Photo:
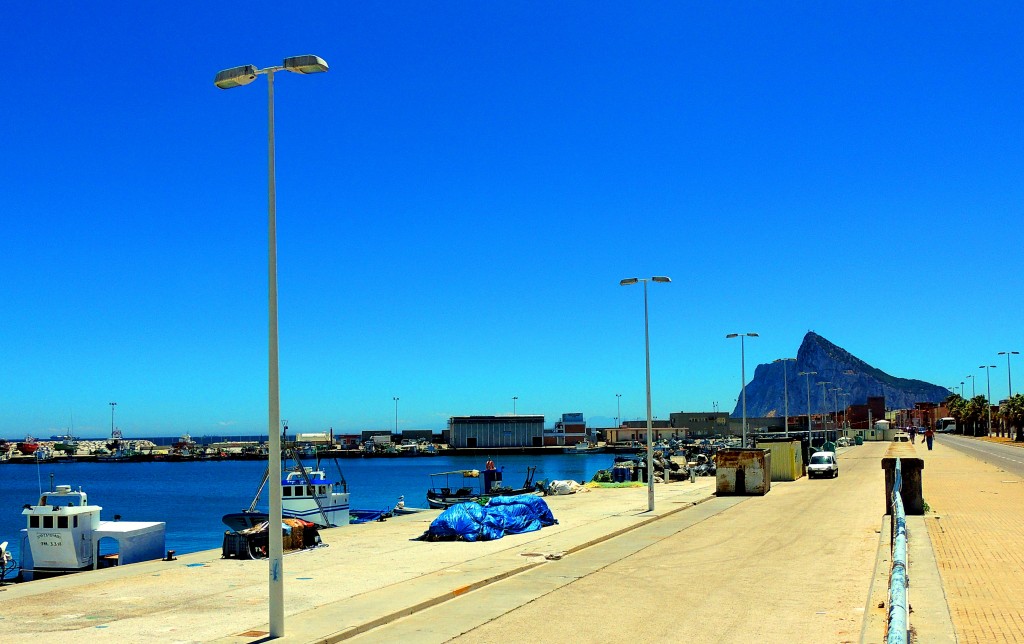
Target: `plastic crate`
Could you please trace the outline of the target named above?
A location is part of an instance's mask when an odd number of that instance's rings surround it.
[[[229,531],[225,531],[222,549],[222,558],[252,559],[252,552],[250,549],[250,536]]]

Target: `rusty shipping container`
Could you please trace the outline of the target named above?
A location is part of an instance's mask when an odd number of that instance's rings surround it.
[[[771,488],[771,452],[764,449],[725,449],[717,452],[716,459],[717,472],[716,491],[717,495],[765,495]]]

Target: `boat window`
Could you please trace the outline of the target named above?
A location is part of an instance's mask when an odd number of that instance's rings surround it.
[[[73,526],[74,528],[78,528],[79,524],[78,518],[78,514],[73,517]]]
[[[43,529],[53,529],[53,516],[43,516]]]
[[[326,494],[326,486],[324,485],[320,485],[319,488],[319,494]]]
[[[37,516],[30,516],[29,519],[29,527],[32,528],[39,528],[39,517]]]
[[[61,528],[68,529],[68,516],[61,516],[57,518],[57,528]]]
[[[290,497],[291,495],[291,487],[289,486],[283,486],[282,491],[283,496]]]
[[[306,491],[308,496],[314,496],[315,494],[315,486],[307,486]]]

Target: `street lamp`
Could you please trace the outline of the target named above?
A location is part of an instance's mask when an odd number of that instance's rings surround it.
[[[518,396],[513,396],[513,416],[516,416],[516,405],[518,398]]]
[[[965,383],[966,382],[962,381],[958,384],[960,384],[960,393],[962,399],[964,395],[964,387]]]
[[[840,393],[839,396],[844,398],[844,428],[849,429],[850,427],[848,417],[849,403],[850,393]]]
[[[281,445],[278,427],[280,416],[278,344],[276,221],[276,195],[274,117],[274,73],[283,70],[304,74],[328,72],[328,64],[318,56],[304,55],[286,58],[281,65],[259,69],[251,65],[230,68],[216,74],[214,82],[219,89],[228,89],[249,84],[259,75],[266,75],[268,83],[268,276],[269,359],[268,376],[269,480],[276,484],[270,485],[268,521],[271,527],[268,551],[269,597],[269,634],[271,638],[283,637],[284,633],[283,544],[277,533],[282,522],[281,486],[275,483],[281,480]]]
[[[751,333],[732,333],[725,336],[728,339],[739,337],[741,340],[741,392],[742,402],[742,447],[747,448],[747,430],[746,407],[745,384],[745,337],[759,337],[757,333],[749,332]]]
[[[395,404],[395,434],[398,435],[398,407],[399,397],[392,397]]]
[[[811,447],[812,433],[811,404],[810,403],[810,387],[809,380],[811,375],[817,375],[817,371],[809,371],[807,372],[799,372],[799,374],[797,375],[806,376],[807,404],[808,428],[807,430],[808,434],[808,447]]]
[[[835,406],[834,421],[833,425],[834,429],[838,430],[838,399],[839,393],[843,389],[838,387],[829,389],[834,393],[834,404]]]
[[[111,436],[113,437],[115,429],[114,416],[115,408],[117,404],[116,402],[110,402],[109,404],[111,408]]]
[[[785,418],[785,428],[788,437],[789,428],[788,419],[788,380],[786,368],[786,363],[789,361],[796,361],[796,358],[781,358],[774,361],[775,362],[783,362],[784,378],[784,394],[785,402],[784,400]]]
[[[1008,398],[1013,397],[1012,390],[1011,368],[1010,361],[1010,355],[1017,355],[1020,353],[1017,351],[1002,351],[997,354],[1000,355],[1006,355],[1007,360],[1008,376]]]
[[[621,394],[617,393],[616,395],[617,401],[617,410],[616,423],[616,427],[621,427]]]
[[[655,276],[650,278],[628,278],[620,280],[620,285],[625,286],[643,282],[644,288],[645,353],[646,369],[646,392],[647,414],[647,433],[646,437],[647,459],[648,499],[649,511],[654,511],[653,458],[651,389],[650,380],[649,334],[647,281],[663,283],[668,283],[672,280],[666,276]]]
[[[815,384],[823,387],[823,392],[822,390],[823,398],[822,427],[823,431],[827,432],[827,423],[826,419],[827,413],[827,398],[826,389],[827,385],[832,384],[831,381],[822,381]]]
[[[990,369],[997,367],[994,365],[982,365],[978,368],[986,370],[987,400],[988,420],[987,435],[991,434],[992,430],[991,423],[991,398],[990,375]]]
[[[970,379],[970,380],[972,384],[972,397],[973,399],[976,395],[976,390],[975,385],[974,376],[969,374],[970,375],[965,376],[966,379]]]

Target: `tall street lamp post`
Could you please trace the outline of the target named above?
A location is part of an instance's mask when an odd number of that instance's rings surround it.
[[[844,399],[844,408],[843,406],[844,414],[844,427],[848,429],[850,427],[848,419],[849,402],[850,394],[848,393],[841,393],[838,395]]]
[[[617,427],[621,426],[621,394],[617,393],[616,395],[617,401],[617,408],[616,425]]]
[[[980,365],[979,369],[986,369],[987,403],[988,421],[987,434],[991,434],[992,430],[991,423],[991,397],[990,374],[990,369],[997,367],[994,365]]]
[[[962,399],[964,395],[964,387],[965,383],[966,382],[962,381],[959,383],[960,387],[960,393]]]
[[[392,397],[395,404],[395,434],[398,435],[398,407],[399,397]]]
[[[785,429],[788,435],[789,428],[788,413],[788,379],[786,367],[786,363],[789,361],[796,361],[796,358],[780,358],[782,359],[777,359],[773,362],[783,362],[784,378],[784,399],[785,421]]]
[[[745,337],[759,337],[757,333],[749,332],[751,333],[731,333],[724,336],[728,339],[739,337],[741,341],[741,378],[742,418],[742,447],[747,448],[747,426],[746,407],[745,384]]]
[[[817,375],[817,372],[813,371],[809,371],[807,372],[799,372],[799,375],[806,376],[807,406],[807,412],[808,420],[807,424],[808,440],[808,447],[811,447],[812,433],[812,421],[811,414],[810,391],[810,386],[809,381],[811,375]]]
[[[838,399],[839,393],[843,390],[838,387],[836,388],[831,388],[828,390],[834,393],[834,424],[833,422],[834,429],[838,429]]]
[[[826,391],[827,385],[832,384],[831,381],[822,381],[815,384],[822,387],[823,400],[822,413],[822,427],[823,431],[827,431],[827,423],[826,419],[827,415],[827,396]]]
[[[113,437],[115,429],[114,416],[115,408],[117,404],[116,402],[110,402],[109,404],[111,408],[111,436]]]
[[[1017,355],[1020,353],[1017,351],[1002,351],[997,353],[1000,355],[1006,355],[1007,360],[1008,376],[1008,398],[1013,397],[1012,388],[1011,370],[1010,359],[1010,355]]]
[[[647,285],[648,281],[663,283],[668,283],[672,280],[666,276],[655,276],[650,278],[628,278],[620,280],[620,285],[631,285],[643,281],[644,289],[644,317],[645,339],[646,383],[647,429],[646,435],[647,461],[646,469],[648,482],[648,499],[649,511],[654,511],[653,457],[651,388],[650,377],[649,330]]]
[[[318,56],[304,55],[284,59],[282,65],[258,69],[250,64],[217,72],[214,82],[219,89],[228,89],[249,84],[259,75],[267,75],[268,86],[268,293],[269,339],[268,343],[269,365],[268,373],[269,481],[281,481],[281,443],[278,429],[280,417],[278,350],[276,219],[275,141],[274,136],[274,73],[282,70],[304,74],[328,72],[328,64]],[[270,538],[268,552],[270,638],[276,638],[284,636],[283,546],[281,538]],[[272,535],[276,534],[282,522],[281,485],[270,485],[268,518]]]
[[[513,396],[513,416],[517,416],[517,408],[516,410],[517,404],[518,396]]]
[[[969,374],[970,375],[965,376],[965,378],[970,380],[972,385],[972,398],[976,397],[976,389],[975,385],[974,376]]]

